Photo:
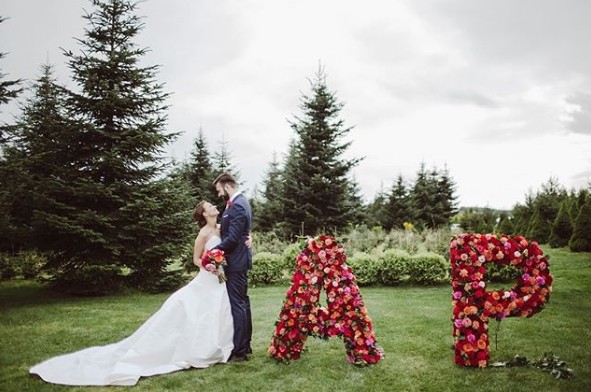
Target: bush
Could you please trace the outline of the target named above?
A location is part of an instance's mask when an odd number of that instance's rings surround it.
[[[435,230],[431,230],[425,231],[424,236],[424,241],[423,243],[424,251],[428,253],[434,253],[443,257],[447,261],[450,257],[449,246],[450,248],[450,239],[452,238],[452,234],[451,229],[439,229]]]
[[[342,236],[342,240],[339,241],[339,245],[345,248],[346,252],[360,252],[369,253],[384,246],[384,241],[386,236],[381,227],[377,227],[370,229],[363,225],[351,229],[348,233]]]
[[[392,230],[388,235],[386,239],[388,248],[403,250],[409,254],[413,254],[417,252],[421,243],[423,242],[421,235],[417,232],[413,230]]]
[[[52,289],[68,294],[82,296],[98,296],[112,294],[119,292],[122,288],[124,278],[119,267],[115,265],[84,265],[70,270],[54,272],[50,278],[42,278],[42,282],[47,282]]]
[[[257,232],[252,234],[252,249],[254,254],[264,252],[268,252],[276,254],[281,254],[288,245],[285,241],[281,240],[277,234],[273,231],[269,232]]]
[[[31,279],[37,277],[40,269],[47,261],[43,255],[37,252],[31,251],[25,251],[11,255],[4,253],[0,255],[0,280],[6,280],[18,278]]]
[[[153,280],[144,282],[138,286],[143,291],[156,294],[154,293],[172,292],[177,290],[188,283],[192,278],[183,271],[183,270],[179,269],[177,270],[167,271],[161,276]]]
[[[281,256],[281,264],[283,269],[290,275],[295,271],[297,257],[303,250],[306,246],[304,242],[296,242],[298,243],[291,244],[284,248],[283,252]]]
[[[378,261],[377,257],[372,256],[364,252],[355,252],[352,256],[347,258],[347,262],[356,278],[359,285],[363,286],[374,285],[378,283]]]
[[[433,253],[425,253],[412,256],[408,264],[408,274],[409,278],[407,282],[411,284],[429,285],[442,283],[446,281],[448,277],[448,265],[443,256]]]
[[[284,270],[281,256],[268,252],[262,252],[254,255],[252,268],[249,272],[249,277],[251,284],[255,285],[260,284],[273,284],[282,281],[284,276]]]
[[[383,285],[392,286],[397,285],[407,280],[408,280],[410,256],[408,252],[398,249],[388,249],[378,258],[378,262],[376,266],[378,276],[377,281]]]
[[[503,265],[491,262],[485,264],[486,268],[486,273],[485,277],[488,281],[493,282],[509,282],[514,281],[521,275],[521,271],[514,266],[510,265]]]

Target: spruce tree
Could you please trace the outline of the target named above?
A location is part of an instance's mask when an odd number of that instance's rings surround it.
[[[167,95],[155,79],[158,66],[140,66],[141,60],[147,49],[138,48],[133,41],[143,26],[139,17],[135,15],[136,5],[124,0],[93,0],[94,11],[84,16],[89,26],[85,33],[85,38],[77,40],[82,48],[79,54],[69,51],[65,52],[78,91],[72,91],[68,102],[69,114],[73,121],[70,144],[61,146],[74,154],[64,166],[63,190],[59,202],[60,214],[49,211],[39,211],[36,224],[41,233],[40,241],[56,255],[50,266],[54,268],[57,282],[70,282],[80,278],[80,270],[94,266],[109,266],[108,270],[117,272],[126,266],[131,272],[131,283],[147,288],[166,274],[166,267],[184,244],[191,229],[190,208],[184,204],[188,198],[181,197],[174,182],[161,176],[165,164],[161,156],[165,146],[175,138],[176,134],[165,132]]]
[[[7,103],[12,99],[16,98],[23,90],[21,86],[22,79],[10,80],[4,80],[6,75],[0,71],[0,106]],[[0,60],[6,56],[6,52],[0,52]],[[0,17],[0,24],[4,22],[7,19],[1,16]],[[0,134],[0,141],[4,140]]]
[[[550,234],[549,241],[550,246],[554,248],[563,247],[567,246],[573,232],[573,225],[570,217],[569,210],[569,203],[565,200],[561,205],[557,216],[555,220],[552,225]]]
[[[525,196],[525,204],[516,203],[514,206],[511,213],[513,217],[514,235],[518,235],[525,236],[529,227],[531,218],[533,214],[534,206],[534,197],[530,190]]]
[[[496,232],[500,234],[513,235],[514,229],[513,223],[511,217],[507,213],[503,211],[500,215],[499,217],[499,221]]]
[[[340,141],[350,130],[339,117],[343,104],[338,101],[334,93],[329,90],[326,83],[326,76],[323,69],[319,69],[315,78],[311,83],[311,95],[302,97],[300,108],[303,114],[290,123],[296,134],[296,139],[286,161],[284,175],[285,228],[289,235],[305,234],[313,235],[319,232],[334,232],[343,229],[350,223],[355,223],[355,211],[350,208],[355,199],[355,187],[350,186],[350,172],[361,159],[344,159],[343,155],[351,143]]]
[[[386,227],[387,223],[388,209],[388,203],[389,195],[383,190],[383,183],[380,188],[376,194],[374,198],[367,207],[366,218],[365,222],[367,226],[371,228],[376,227]]]
[[[581,251],[590,252],[591,250],[591,200],[587,199],[581,207],[573,226],[573,233],[569,241],[568,245],[571,250],[575,252],[583,252]]]
[[[282,173],[275,152],[271,163],[270,163],[266,173],[266,176],[263,182],[262,200],[259,204],[258,212],[254,215],[255,221],[255,225],[257,229],[266,232],[272,231],[276,223],[283,221],[283,204],[281,200],[283,192]]]
[[[457,212],[457,197],[455,194],[456,185],[453,179],[450,175],[447,166],[445,166],[442,172],[436,171],[435,179],[437,191],[435,197],[437,221],[437,227],[448,226],[450,223],[451,219]]]
[[[14,194],[14,184],[19,182],[15,180],[17,173],[17,168],[7,161],[6,153],[5,149],[7,145],[10,126],[4,124],[0,124],[0,251],[12,251],[18,246],[15,239],[14,227],[9,212]],[[1,111],[1,106],[8,103],[12,99],[16,98],[22,90],[21,83],[22,79],[12,80],[4,80],[6,75],[0,71],[0,113]],[[6,56],[6,53],[0,51],[0,60]],[[4,22],[7,18],[0,16],[0,24]]]
[[[198,136],[195,140],[190,160],[188,178],[191,188],[193,199],[197,202],[201,200],[207,200],[215,204],[219,200],[213,184],[216,176],[214,172],[211,156],[202,129],[200,129]]]
[[[23,249],[40,248],[47,251],[45,237],[49,237],[47,244],[60,243],[59,239],[54,237],[57,231],[44,232],[41,222],[49,217],[56,222],[60,222],[62,214],[66,214],[67,190],[69,184],[77,179],[77,172],[69,169],[75,150],[69,147],[74,145],[73,126],[66,110],[68,95],[66,90],[56,82],[51,65],[44,65],[42,69],[42,75],[31,85],[32,97],[27,99],[22,107],[22,113],[15,124],[10,127],[11,142],[5,146],[1,173],[6,210],[5,218],[8,223],[0,235],[4,244],[9,243]],[[64,238],[62,243],[68,243],[68,239]]]
[[[393,229],[403,229],[403,222],[411,222],[413,221],[412,217],[411,202],[409,190],[401,174],[399,174],[394,184],[388,197],[387,206],[387,211],[383,227],[385,230],[389,231]]]
[[[438,222],[436,221],[435,216],[436,193],[437,191],[436,184],[425,168],[425,163],[422,162],[419,168],[412,192],[412,205],[415,222],[411,222],[419,229],[436,227]]]
[[[566,197],[565,191],[560,186],[558,182],[555,178],[551,177],[546,183],[542,185],[542,189],[536,194],[533,205],[533,211],[527,233],[528,238],[535,240],[541,243],[547,243],[549,239],[552,225],[557,216],[561,201]]]

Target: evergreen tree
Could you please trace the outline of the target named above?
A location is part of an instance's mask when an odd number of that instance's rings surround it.
[[[190,208],[183,203],[188,199],[176,189],[177,183],[161,176],[164,166],[161,156],[164,146],[175,138],[177,134],[165,133],[165,100],[167,96],[155,79],[157,66],[139,66],[146,49],[137,48],[133,40],[143,26],[139,17],[135,15],[136,5],[124,0],[93,0],[94,11],[84,16],[89,25],[84,38],[77,40],[82,47],[80,55],[69,51],[65,53],[79,91],[70,93],[68,107],[71,120],[68,144],[61,145],[62,149],[73,152],[62,165],[64,177],[57,179],[59,197],[53,205],[35,211],[36,240],[38,245],[52,251],[54,256],[49,265],[55,274],[56,282],[69,282],[81,276],[79,271],[92,266],[104,267],[117,271],[123,266],[132,270],[132,281],[148,287],[166,274],[166,266],[183,246],[190,231]]]
[[[565,192],[560,186],[558,182],[555,178],[550,178],[546,183],[542,185],[542,189],[536,195],[533,205],[533,214],[531,218],[527,233],[528,238],[535,240],[541,243],[547,243],[549,239],[552,225],[557,216],[561,201],[566,197]]]
[[[513,223],[511,217],[507,213],[503,211],[500,215],[499,218],[499,223],[496,231],[501,234],[512,235],[513,235],[514,229]]]
[[[434,181],[436,181],[437,190],[435,195],[436,225],[438,227],[449,225],[452,217],[457,213],[457,197],[455,193],[456,186],[454,180],[450,177],[447,165],[442,172],[435,171]]]
[[[436,221],[435,216],[436,193],[437,191],[436,184],[425,168],[424,162],[422,162],[418,171],[416,180],[412,192],[412,201],[413,215],[416,221],[412,222],[418,229],[429,228],[435,228],[438,222]]]
[[[14,165],[9,164],[6,159],[5,145],[8,141],[8,132],[10,127],[0,123],[0,251],[6,251],[13,250],[17,244],[14,241],[14,229],[10,216],[8,212],[11,207],[11,201],[14,195],[14,181],[18,174],[17,169]],[[8,102],[12,99],[17,97],[22,90],[20,86],[23,80],[4,80],[6,75],[0,71],[0,107]],[[0,60],[6,56],[6,53],[0,51]],[[7,19],[0,16],[0,24]]]
[[[359,159],[344,159],[342,156],[352,142],[341,143],[341,139],[352,129],[344,126],[344,121],[338,117],[343,105],[337,101],[335,94],[329,90],[326,84],[326,76],[323,70],[319,69],[315,80],[311,81],[312,96],[303,96],[301,102],[302,117],[296,117],[291,126],[296,134],[296,139],[285,165],[284,177],[285,229],[289,235],[304,234],[312,235],[322,231],[331,231],[343,229],[350,223],[354,223],[354,213],[349,206],[356,197],[351,194],[356,188],[349,185],[351,169],[359,163]]]
[[[281,197],[283,193],[282,175],[277,158],[274,152],[272,161],[269,165],[263,184],[262,199],[258,206],[258,211],[255,217],[255,225],[257,229],[266,232],[272,231],[276,223],[283,221],[283,205]]]
[[[69,119],[66,109],[68,94],[55,80],[51,66],[45,64],[42,68],[42,74],[31,86],[33,96],[25,101],[22,110],[22,114],[15,125],[10,127],[11,142],[5,145],[4,154],[0,172],[3,184],[3,200],[6,208],[4,216],[3,229],[0,235],[4,247],[10,243],[10,247],[31,248],[43,245],[42,239],[55,233],[43,233],[38,221],[48,214],[55,215],[55,221],[59,220],[60,215],[65,213],[65,190],[68,182],[76,180],[77,172],[67,169],[75,152],[70,146],[74,145],[72,123]],[[51,237],[52,242],[57,240]]]
[[[561,205],[557,216],[551,228],[551,233],[549,238],[549,242],[550,246],[554,248],[563,247],[567,246],[570,238],[572,237],[573,227],[569,212],[569,203],[565,200]]]
[[[388,201],[389,197],[384,190],[382,185],[375,196],[372,202],[370,202],[367,208],[366,219],[366,225],[371,228],[376,227],[385,227],[388,213]]]
[[[574,223],[573,232],[568,244],[569,247],[572,251],[577,252],[585,251],[587,252],[591,251],[591,202],[588,198],[581,207]]]
[[[406,184],[401,174],[399,174],[393,186],[388,198],[387,205],[387,214],[386,212],[383,228],[388,231],[395,229],[403,229],[403,222],[412,222],[412,215],[410,194]]]
[[[525,204],[521,204],[517,203],[512,209],[513,223],[514,229],[513,234],[518,235],[525,236],[530,225],[530,221],[533,214],[534,206],[534,198],[531,191],[526,194],[525,199]]]
[[[218,197],[213,184],[216,177],[214,174],[210,155],[202,129],[200,129],[198,137],[195,139],[193,151],[191,153],[191,159],[189,165],[189,181],[191,188],[191,192],[196,202],[204,199],[214,203],[218,201]]]
[[[213,164],[214,177],[212,181],[220,174],[224,172],[229,172],[238,180],[240,175],[239,172],[232,163],[232,155],[228,147],[228,143],[222,136],[222,140],[219,142],[220,146],[219,150],[214,153]]]
[[[23,90],[20,86],[22,82],[22,79],[12,80],[3,80],[6,75],[0,71],[0,105],[8,103],[12,99],[17,97],[19,93]],[[7,54],[3,52],[0,52],[0,59],[4,58]],[[4,22],[7,19],[1,16],[0,17],[0,24]],[[4,137],[0,133],[0,142],[4,141]],[[0,132],[2,129],[0,127]]]

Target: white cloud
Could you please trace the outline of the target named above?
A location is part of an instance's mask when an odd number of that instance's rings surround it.
[[[170,130],[186,132],[168,150],[176,158],[186,157],[201,126],[212,149],[224,138],[249,190],[261,181],[275,151],[280,159],[293,135],[287,120],[300,113],[298,105],[301,94],[310,92],[307,78],[313,78],[320,62],[326,67],[328,86],[345,105],[341,115],[347,126],[354,126],[347,140],[354,140],[347,156],[365,158],[353,172],[366,198],[371,199],[382,185],[388,189],[398,173],[412,181],[421,162],[441,169],[446,163],[456,183],[461,204],[510,208],[554,174],[565,187],[585,186],[591,164],[590,114],[591,54],[586,40],[591,34],[591,3],[585,0],[468,2],[455,0],[419,1],[299,1],[223,0],[214,2],[179,0],[163,2],[152,0],[139,3],[139,14],[145,16],[145,28],[138,38],[139,46],[152,48],[145,58],[145,64],[162,64],[158,77],[172,94],[168,113]],[[90,8],[90,2],[82,0],[24,1],[6,3],[2,14],[12,18],[0,25],[0,33],[12,36],[0,49],[11,53],[0,63],[0,69],[11,77],[36,78],[39,66],[48,60],[57,65],[61,81],[68,81],[59,46],[76,51],[79,47],[73,38],[83,36],[82,7]]]

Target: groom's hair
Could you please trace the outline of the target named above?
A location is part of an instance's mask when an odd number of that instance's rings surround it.
[[[225,172],[221,174],[214,180],[213,184],[214,186],[218,183],[220,183],[223,187],[227,184],[230,184],[234,189],[236,186],[236,180],[230,173],[226,172]]]

